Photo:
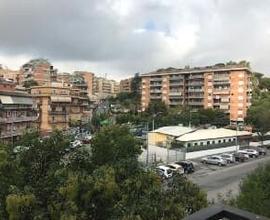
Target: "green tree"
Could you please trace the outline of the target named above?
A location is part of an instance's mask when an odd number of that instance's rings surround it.
[[[27,80],[29,81],[25,81],[23,84],[24,87],[26,88],[30,88],[34,86],[37,86],[38,85],[37,81],[33,80]]]
[[[137,157],[141,152],[140,148],[136,139],[129,133],[129,129],[125,126],[113,125],[115,126],[110,126],[102,128],[101,132],[97,133],[92,141],[92,156],[94,164],[99,165],[106,165],[106,164],[110,165],[115,164],[124,159],[133,159],[137,160]]]
[[[160,101],[151,101],[148,106],[146,110],[147,113],[151,115],[154,115],[159,113],[163,113],[164,115],[166,114],[168,109],[167,108],[166,104],[164,102]]]
[[[266,165],[259,167],[245,178],[240,185],[240,192],[235,201],[237,207],[261,215],[268,217],[270,217],[270,193],[269,195],[270,189],[270,163],[266,164]]]
[[[270,98],[268,97],[264,97],[266,98],[261,98],[261,99],[253,103],[251,107],[249,109],[247,115],[247,119],[246,117],[247,122],[251,124],[259,136],[262,142],[263,142],[265,134],[269,131],[270,131]]]

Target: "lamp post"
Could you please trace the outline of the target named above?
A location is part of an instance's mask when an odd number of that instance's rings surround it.
[[[238,144],[238,124],[236,121],[236,137],[235,142],[236,146],[236,150],[237,152]]]
[[[153,114],[152,125],[152,130],[155,130],[155,117],[158,116],[158,115],[163,113],[164,112],[159,112],[155,114]]]

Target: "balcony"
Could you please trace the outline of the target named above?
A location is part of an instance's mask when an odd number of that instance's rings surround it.
[[[204,79],[204,75],[191,75],[190,74],[189,79]]]
[[[4,118],[0,118],[0,123],[12,123],[25,122],[29,122],[36,121],[38,118],[38,116],[25,116],[23,117],[16,117]]]
[[[155,78],[150,78],[150,81],[153,82],[162,82],[162,78],[157,78],[159,77]]]
[[[170,105],[173,106],[183,105],[183,102],[181,101],[170,101]]]
[[[215,81],[214,80],[213,85],[229,85],[230,83],[230,81],[228,80],[224,80],[226,81]]]
[[[160,83],[151,83],[150,86],[150,88],[157,87],[162,87],[162,84]]]
[[[204,90],[202,89],[193,89],[189,88],[188,91],[189,92],[204,92]]]
[[[184,76],[172,76],[168,79],[171,81],[172,79],[172,81],[175,80],[184,80]]]
[[[201,101],[188,101],[188,105],[191,106],[202,106],[205,104]]]
[[[160,95],[158,96],[150,96],[150,99],[161,99],[163,97]]]
[[[171,81],[171,79],[169,85],[172,86],[183,86],[184,85],[184,81],[180,80],[182,81],[177,80],[179,81]]]
[[[0,136],[1,139],[15,137],[15,136],[19,136],[23,135],[23,132],[21,131],[1,131]]]
[[[150,93],[162,93],[162,90],[158,89],[154,89],[150,90]]]
[[[169,96],[182,96],[182,92],[180,91],[178,92],[171,92],[170,91]]]
[[[188,95],[188,98],[199,99],[203,99],[204,98],[204,94],[198,95],[190,94],[192,95]]]
[[[188,86],[203,86],[204,85],[204,81],[189,81],[188,84]]]
[[[48,111],[49,115],[67,115],[70,114],[66,111],[54,111],[50,110]]]
[[[229,89],[225,90],[225,89],[220,90],[218,89],[214,89],[213,92],[213,94],[224,94],[229,95],[230,93]]]

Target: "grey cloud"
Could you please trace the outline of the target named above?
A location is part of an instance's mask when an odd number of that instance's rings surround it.
[[[88,67],[93,65],[93,71],[103,71],[117,73],[127,73],[151,71],[156,68],[171,66],[182,66],[187,64],[198,65],[206,65],[229,60],[249,59],[254,67],[261,71],[268,72],[268,64],[267,57],[270,51],[270,28],[269,24],[270,16],[268,12],[270,8],[270,2],[266,0],[256,1],[241,0],[237,1],[231,0],[208,0],[204,1],[196,0],[187,1],[179,0],[79,0],[74,1],[60,0],[0,0],[0,55],[16,56],[25,54],[29,56],[45,57],[56,63],[88,63]],[[152,22],[156,25],[154,30],[143,30],[148,22]]]

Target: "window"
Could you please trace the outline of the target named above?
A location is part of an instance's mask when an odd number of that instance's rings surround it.
[[[191,143],[189,143],[188,142],[187,147],[191,147]]]
[[[221,140],[218,140],[218,143],[221,143]]]
[[[194,146],[197,146],[197,143],[195,141]]]
[[[55,121],[55,117],[53,115],[52,117],[52,121],[54,122]]]
[[[215,144],[215,141],[212,141],[212,144]]]
[[[223,143],[227,142],[225,141],[227,140],[223,139]]]
[[[200,142],[200,146],[203,146],[203,142]]]
[[[229,139],[229,143],[230,142],[233,140]]]
[[[210,141],[207,141],[207,145],[211,144],[210,143]]]

